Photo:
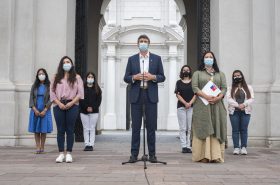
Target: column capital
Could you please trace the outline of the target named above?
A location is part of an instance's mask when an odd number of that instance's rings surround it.
[[[116,45],[120,42],[118,41],[105,40],[104,43],[107,47],[107,49],[106,56],[109,57],[116,57]]]
[[[173,58],[178,56],[178,45],[182,42],[178,41],[166,41],[166,43],[169,47],[169,58],[171,57]]]
[[[176,47],[180,44],[183,42],[181,41],[179,41],[169,40],[164,43],[169,46],[169,50],[170,48],[171,47],[177,46]]]

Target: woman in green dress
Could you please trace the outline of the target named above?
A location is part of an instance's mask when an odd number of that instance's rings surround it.
[[[193,132],[192,151],[192,160],[199,162],[224,162],[224,155],[225,143],[227,135],[227,115],[223,100],[227,90],[226,79],[224,73],[219,70],[216,59],[213,52],[206,52],[202,58],[202,62],[200,66],[198,71],[193,74],[192,83],[192,87],[194,92],[198,97],[195,102],[193,108],[193,118],[192,123],[193,127],[192,134]],[[202,91],[203,87],[211,80],[222,92],[216,96],[212,96],[208,95]],[[209,104],[206,105],[201,99],[202,98],[207,100]]]

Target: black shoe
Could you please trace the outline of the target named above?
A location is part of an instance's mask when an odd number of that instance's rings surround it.
[[[130,163],[134,163],[137,162],[137,157],[135,156],[130,156],[130,158],[128,162]]]
[[[91,151],[90,148],[90,146],[86,146],[84,149],[84,151]]]
[[[156,163],[157,161],[157,157],[155,155],[151,155],[150,157],[149,155],[149,161],[152,163]]]
[[[182,149],[182,153],[189,153],[187,152],[188,150],[186,149],[189,149],[185,147],[183,148]]]
[[[192,150],[190,148],[186,148],[186,153],[192,153]]]
[[[93,151],[93,146],[89,146],[88,152],[89,151]]]

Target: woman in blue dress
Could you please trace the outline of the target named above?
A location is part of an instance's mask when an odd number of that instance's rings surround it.
[[[30,111],[28,131],[34,133],[36,145],[37,151],[36,149],[36,154],[39,154],[44,152],[44,147],[47,133],[51,133],[53,129],[52,122],[51,109],[50,111],[51,104],[49,92],[50,92],[50,82],[48,76],[48,75],[45,69],[41,68],[37,72],[35,81],[31,89],[30,96],[29,105],[31,109]]]

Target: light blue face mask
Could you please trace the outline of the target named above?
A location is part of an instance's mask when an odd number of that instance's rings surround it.
[[[204,58],[204,64],[207,66],[213,66],[214,60],[213,58]]]
[[[141,52],[145,52],[148,51],[148,43],[139,43],[139,49]]]
[[[64,71],[69,72],[67,71],[71,71],[69,70],[73,67],[72,66],[70,63],[66,63],[62,65],[64,66],[63,67]]]

